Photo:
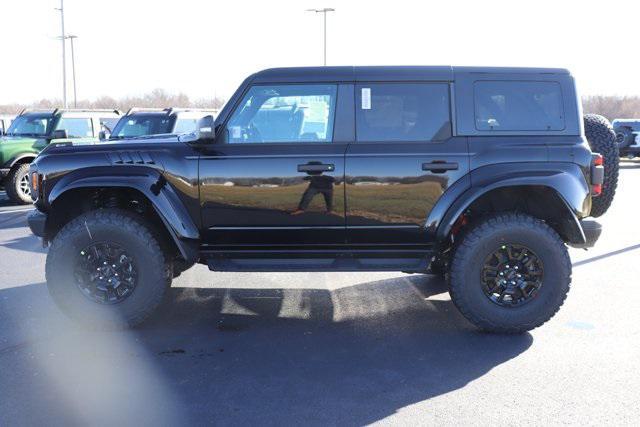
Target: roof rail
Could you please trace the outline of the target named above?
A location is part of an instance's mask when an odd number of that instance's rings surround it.
[[[117,114],[121,115],[120,111],[116,109],[96,109],[84,108],[72,109],[56,108],[52,109],[44,108],[25,108],[20,111],[19,115],[30,112],[51,112],[52,114],[56,114],[60,112],[108,112]]]
[[[138,111],[142,111],[157,112],[166,111],[169,109],[165,108],[159,108],[153,107],[149,108],[143,107],[132,107],[124,114],[128,115],[131,113]]]
[[[183,107],[174,107],[164,108],[154,107],[150,108],[142,107],[132,107],[124,114],[127,115],[137,112],[166,112],[167,114],[171,114],[175,112],[219,112],[221,109],[211,108],[205,108]]]
[[[121,111],[117,109],[103,109],[81,108],[67,108],[65,109],[56,109],[56,111],[65,112],[105,112],[114,113],[120,115]]]

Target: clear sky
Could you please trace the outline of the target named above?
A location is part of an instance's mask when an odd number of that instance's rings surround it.
[[[228,98],[246,75],[267,67],[322,65],[322,16],[304,11],[308,8],[332,7],[337,10],[328,16],[328,65],[459,65],[548,66],[569,68],[576,77],[582,94],[640,95],[640,55],[637,50],[640,33],[640,0],[585,1],[573,0],[451,0],[445,1],[267,0],[65,0],[66,33],[77,35],[76,56],[79,99],[92,99],[102,95],[115,96],[138,95],[158,87],[173,93],[183,92],[193,98],[218,96]],[[0,104],[32,101],[43,98],[61,98],[61,46],[56,37],[60,34],[59,0],[1,0],[0,5],[0,36],[2,55],[0,66]]]

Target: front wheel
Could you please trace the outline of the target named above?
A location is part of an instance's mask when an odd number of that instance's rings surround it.
[[[570,288],[571,276],[571,265],[566,246],[555,231],[541,220],[522,214],[509,213],[494,216],[482,221],[467,232],[457,246],[452,260],[450,274],[450,293],[452,300],[464,316],[482,330],[498,333],[521,333],[538,327],[554,316],[563,303]]]
[[[55,237],[49,250],[46,262],[46,278],[49,291],[57,305],[65,314],[82,324],[101,329],[117,329],[136,326],[148,318],[160,304],[171,282],[171,269],[167,267],[166,259],[159,243],[150,229],[142,220],[127,212],[116,209],[107,209],[85,213],[68,223]]]
[[[8,198],[15,203],[26,204],[31,204],[32,202],[31,193],[29,183],[29,163],[15,165],[10,171],[5,182],[5,188]]]

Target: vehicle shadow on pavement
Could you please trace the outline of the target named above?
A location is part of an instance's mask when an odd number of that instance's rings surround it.
[[[496,336],[477,332],[442,294],[447,291],[443,279],[416,274],[335,289],[243,289],[171,288],[167,302],[151,320],[137,330],[114,332],[90,332],[75,326],[55,310],[42,284],[0,290],[0,313],[2,324],[0,387],[5,397],[1,419],[32,424],[55,419],[64,424],[82,424],[96,420],[109,424],[118,422],[126,424],[249,424],[362,425],[378,421],[409,405],[459,389],[531,347],[532,335]]]

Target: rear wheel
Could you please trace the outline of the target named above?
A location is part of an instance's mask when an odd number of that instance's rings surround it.
[[[55,302],[65,314],[84,325],[105,329],[115,329],[135,326],[146,320],[160,304],[171,282],[172,272],[159,243],[148,226],[141,220],[127,212],[115,209],[105,209],[83,214],[66,225],[53,240],[46,260],[46,276],[48,288]]]
[[[584,115],[585,133],[592,151],[602,155],[604,162],[604,179],[602,193],[598,196],[593,198],[592,203],[591,216],[598,217],[604,214],[608,209],[612,202],[617,188],[619,169],[619,157],[620,155],[615,133],[612,128],[607,119],[602,116],[591,114]]]
[[[499,333],[521,333],[540,326],[552,317],[563,303],[569,290],[571,279],[571,264],[566,247],[556,232],[542,221],[524,214],[500,214],[481,222],[467,232],[457,247],[452,260],[450,274],[450,292],[452,300],[466,318],[482,330]]]
[[[632,132],[626,127],[621,127],[616,132],[616,142],[618,145],[619,149],[623,149],[630,145],[633,141],[634,136]]]
[[[30,187],[29,186],[29,164],[18,164],[13,167],[9,173],[5,181],[5,188],[7,195],[12,202],[23,204],[32,204]]]

